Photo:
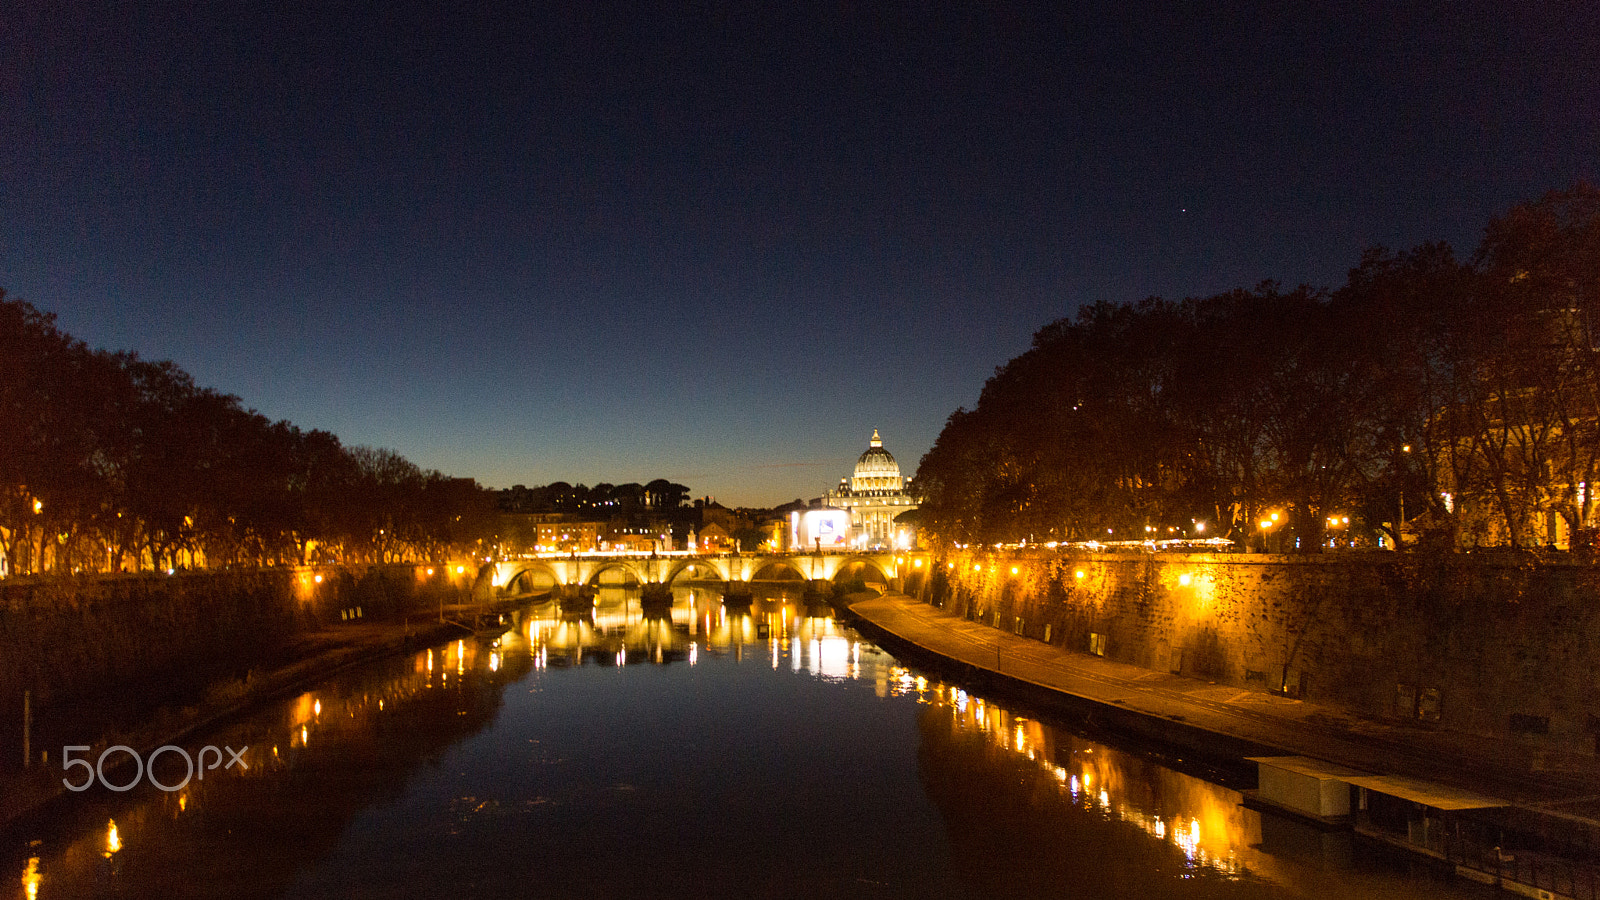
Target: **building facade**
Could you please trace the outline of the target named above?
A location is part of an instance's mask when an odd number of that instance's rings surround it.
[[[847,510],[851,515],[851,545],[860,548],[910,546],[912,529],[894,524],[894,517],[916,508],[917,503],[909,491],[909,481],[902,476],[897,461],[885,447],[875,428],[866,451],[861,454],[852,474],[841,479],[838,487],[828,492],[821,500],[822,505]]]

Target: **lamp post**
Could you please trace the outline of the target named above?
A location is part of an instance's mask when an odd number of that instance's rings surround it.
[[[1404,490],[1405,484],[1404,471],[1402,477],[1399,493],[1399,520],[1396,525],[1395,532],[1396,550],[1403,549],[1403,528],[1405,523],[1404,506]],[[1405,443],[1401,448],[1402,453],[1409,454],[1411,450],[1411,445]]]
[[[1349,516],[1328,516],[1327,523],[1330,534],[1336,529],[1342,527],[1348,529],[1349,521]],[[1333,537],[1329,540],[1335,548],[1337,545],[1337,537]],[[1346,539],[1348,543],[1348,531],[1346,531]]]

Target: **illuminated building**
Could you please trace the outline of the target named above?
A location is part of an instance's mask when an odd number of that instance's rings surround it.
[[[897,461],[883,446],[879,433],[875,428],[866,451],[861,454],[852,475],[841,479],[838,488],[829,491],[821,501],[824,505],[850,511],[852,521],[851,545],[859,547],[893,546],[899,543],[909,544],[912,530],[906,526],[895,526],[894,517],[916,508],[917,502],[907,491],[908,481],[902,477]]]

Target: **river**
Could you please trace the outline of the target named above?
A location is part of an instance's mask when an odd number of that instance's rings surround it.
[[[34,900],[88,897],[882,897],[1392,898],[1498,896],[1497,891],[1434,874],[1406,858],[1244,809],[1238,792],[919,673],[795,596],[769,590],[747,613],[724,610],[714,592],[680,587],[670,616],[644,614],[636,591],[607,586],[591,615],[572,620],[552,606],[532,607],[502,636],[471,638],[352,669],[162,757],[153,774],[169,791],[143,777],[126,793],[95,788],[17,828],[1,851],[12,895]],[[240,754],[238,763],[184,781],[187,765],[207,745]]]

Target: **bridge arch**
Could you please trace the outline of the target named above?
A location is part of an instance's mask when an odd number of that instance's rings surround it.
[[[842,560],[831,579],[836,583],[859,577],[864,581],[873,581],[886,585],[890,583],[890,574],[883,566],[881,560],[869,556],[859,555]],[[874,578],[866,578],[869,573]]]
[[[693,570],[696,577],[706,574],[714,576],[716,580],[723,581],[729,580],[727,574],[713,562],[702,558],[688,558],[676,562],[668,571],[662,581],[669,585],[686,572]]]
[[[541,561],[532,561],[515,568],[509,573],[500,589],[500,593],[507,595],[530,594],[551,590],[562,584],[564,580],[560,572],[553,567]],[[548,581],[547,585],[542,582]]]
[[[650,580],[631,561],[623,560],[606,560],[600,562],[588,572],[583,580],[585,585],[592,586],[599,585],[599,580],[602,573],[615,570],[620,570],[624,572],[639,584],[645,584]]]
[[[754,563],[750,573],[750,581],[807,581],[810,577],[801,565],[794,560],[786,557],[764,557]],[[786,570],[792,572],[796,578],[772,578],[773,573]]]

